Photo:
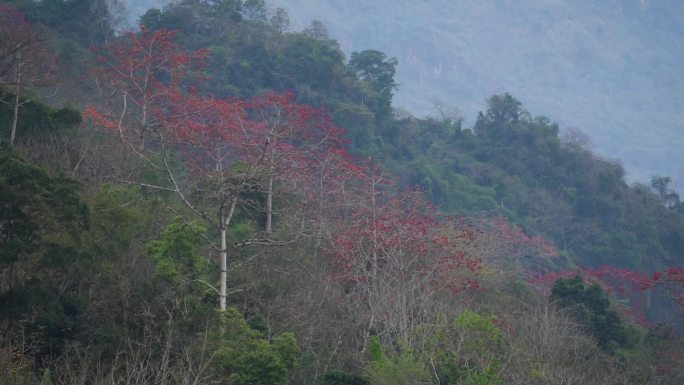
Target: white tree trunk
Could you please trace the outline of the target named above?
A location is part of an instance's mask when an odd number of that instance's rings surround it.
[[[271,140],[270,157],[269,176],[267,188],[266,216],[266,226],[265,230],[268,237],[270,237],[272,230],[272,223],[273,209],[272,211],[273,192],[274,174],[275,168],[274,161],[276,149],[276,143],[277,137],[273,137]]]
[[[220,311],[225,311],[227,307],[227,230],[229,226],[237,204],[238,198],[236,195],[232,201],[230,209],[228,213],[225,217],[221,216],[221,228],[220,232],[221,239],[220,262],[220,286],[219,291],[220,307]]]
[[[219,292],[220,300],[220,310],[225,312],[226,308],[227,288],[227,252],[226,231],[226,227],[222,225],[221,230],[221,239],[220,262],[220,294]]]
[[[21,67],[22,63],[20,50],[17,54],[17,63],[15,79],[15,99],[13,109],[13,118],[10,137],[10,145],[14,146],[15,139],[18,122],[18,118],[20,103],[21,79]]]
[[[272,211],[273,189],[273,175],[270,175],[268,181],[268,187],[266,207],[266,233],[269,237],[272,230],[272,216],[273,212]]]

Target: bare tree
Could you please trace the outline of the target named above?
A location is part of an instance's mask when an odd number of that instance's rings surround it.
[[[22,106],[32,101],[28,96],[30,92],[47,86],[53,82],[52,75],[56,65],[56,56],[49,47],[45,34],[38,28],[32,25],[17,11],[6,6],[0,5],[0,88],[8,88],[13,92],[13,100],[5,101],[4,91],[0,89],[0,102],[10,106],[13,112],[9,138],[10,145],[14,145],[19,118],[19,111]]]

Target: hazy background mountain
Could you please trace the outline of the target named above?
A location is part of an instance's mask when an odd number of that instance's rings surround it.
[[[282,7],[289,11],[292,30],[302,30],[314,19],[322,21],[332,38],[337,39],[346,54],[370,48],[378,49],[399,60],[397,80],[400,85],[394,105],[419,116],[434,113],[434,100],[458,108],[469,124],[484,105],[484,99],[495,93],[510,92],[535,114],[548,116],[564,128],[576,127],[587,133],[598,151],[608,157],[619,158],[626,166],[629,179],[646,181],[656,174],[672,176],[680,191],[684,184],[684,127],[681,110],[684,106],[684,80],[681,73],[684,60],[684,27],[680,22],[684,14],[684,2],[676,0],[614,0],[598,1],[536,0],[426,1],[390,0],[271,0],[269,8]],[[159,6],[163,1],[152,0],[145,2],[130,2],[137,13],[146,6]]]

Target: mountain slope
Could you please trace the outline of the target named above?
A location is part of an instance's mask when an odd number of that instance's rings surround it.
[[[290,9],[293,29],[302,29],[313,19],[319,19],[327,26],[330,36],[338,40],[346,53],[371,48],[379,49],[399,60],[397,80],[400,85],[394,104],[419,115],[433,112],[434,98],[461,109],[467,121],[472,121],[477,111],[483,108],[483,100],[493,93],[510,92],[531,109],[558,120],[562,127],[578,127],[589,134],[599,151],[607,156],[621,159],[626,164],[629,178],[645,181],[655,174],[671,175],[681,188],[684,181],[684,161],[681,113],[684,91],[680,62],[684,62],[684,30],[678,21],[684,14],[684,3],[676,1],[592,1],[490,0],[473,2],[382,0],[368,2],[356,0],[273,0],[270,5]]]

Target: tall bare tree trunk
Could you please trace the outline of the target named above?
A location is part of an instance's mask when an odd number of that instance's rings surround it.
[[[275,136],[271,142],[272,142],[270,150],[270,161],[269,176],[267,188],[266,216],[266,229],[265,229],[267,236],[270,236],[272,231],[272,220],[273,212],[272,208],[273,194],[274,171],[275,169],[274,160],[276,148],[276,142],[277,138]]]
[[[10,141],[10,145],[14,146],[15,139],[16,135],[16,131],[18,123],[18,116],[20,104],[21,78],[21,68],[22,64],[21,55],[21,51],[17,51],[17,63],[15,79],[15,99],[13,109],[13,118],[11,130]]]
[[[271,174],[268,180],[268,187],[266,207],[266,235],[270,236],[272,229],[272,216],[273,210],[272,212],[273,189],[273,175]]]
[[[220,311],[225,311],[227,307],[227,234],[227,230],[229,226],[237,204],[238,198],[237,196],[233,198],[229,212],[225,217],[221,216],[221,228],[220,233],[221,239],[220,262],[220,286],[219,291],[220,307]]]
[[[227,254],[226,227],[222,223],[221,230],[221,239],[220,262],[220,294],[219,292],[220,300],[220,310],[225,312],[227,305],[226,306],[227,290]]]

